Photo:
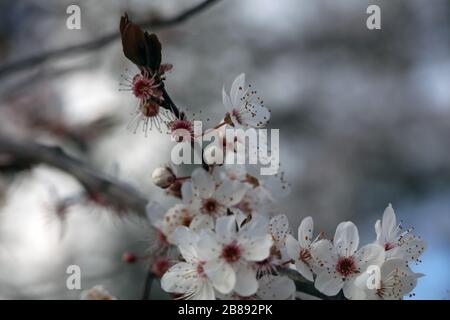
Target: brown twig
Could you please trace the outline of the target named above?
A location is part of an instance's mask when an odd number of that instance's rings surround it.
[[[0,78],[3,78],[11,74],[34,67],[52,59],[57,59],[68,56],[91,51],[102,48],[120,38],[119,31],[115,30],[112,32],[90,41],[80,44],[73,45],[40,53],[30,57],[8,63],[0,66]],[[154,19],[150,21],[145,21],[138,24],[143,28],[159,29],[173,26],[182,23],[221,0],[206,0],[173,17],[165,19]]]

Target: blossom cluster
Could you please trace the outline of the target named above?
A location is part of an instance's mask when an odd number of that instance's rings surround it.
[[[290,188],[281,171],[269,176],[258,175],[257,165],[236,165],[216,164],[210,165],[206,162],[187,176],[178,176],[176,168],[169,165],[155,169],[152,175],[154,183],[179,200],[168,210],[152,200],[147,206],[147,215],[151,224],[156,229],[152,252],[152,271],[161,278],[162,289],[180,299],[294,299],[303,284],[310,284],[322,295],[335,296],[342,292],[346,299],[400,299],[412,292],[421,274],[415,273],[410,268],[411,263],[418,262],[425,246],[423,241],[398,224],[391,204],[386,209],[381,219],[375,223],[376,240],[360,248],[358,229],[352,222],[342,222],[337,226],[333,239],[326,239],[322,233],[314,235],[313,217],[305,217],[298,228],[297,237],[292,236],[287,216],[279,213],[277,205],[289,192]],[[173,103],[164,88],[164,73],[171,68],[161,63],[161,46],[156,36],[144,33],[125,16],[120,23],[125,56],[138,66],[140,72],[129,81],[130,90],[139,101],[136,119],[144,121],[144,131],[153,124],[159,129],[164,124],[169,133],[178,141],[177,129],[182,129],[192,134],[192,123]],[[245,74],[240,74],[234,81],[229,92],[224,87],[222,97],[225,110],[223,119],[208,131],[221,131],[228,127],[261,129],[268,124],[270,113],[255,90],[246,80]],[[233,149],[234,144],[222,137],[216,146]],[[304,278],[301,284],[294,282],[299,278]]]

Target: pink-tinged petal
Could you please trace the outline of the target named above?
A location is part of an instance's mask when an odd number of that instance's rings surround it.
[[[288,219],[286,215],[282,214],[283,215],[278,215],[270,219],[269,226],[269,231],[277,245],[282,246],[286,240],[287,235],[288,237],[289,231],[289,224]]]
[[[245,264],[241,264],[236,271],[236,284],[233,290],[241,296],[246,297],[255,294],[258,288],[258,282],[256,278],[256,272],[249,265]]]
[[[215,186],[214,182],[212,178],[208,172],[202,168],[198,168],[193,171],[191,178],[193,190],[194,197],[199,197],[203,199],[210,198],[215,190]]]
[[[310,266],[304,262],[300,260],[296,260],[295,265],[297,271],[306,279],[313,282],[314,280],[313,273]]]
[[[397,228],[397,225],[395,213],[391,204],[389,204],[387,208],[385,210],[383,214],[382,222],[381,227],[381,231],[382,237],[385,237],[385,239],[390,239],[394,234]]]
[[[236,239],[237,229],[237,225],[236,220],[234,216],[225,216],[217,219],[216,224],[216,232],[219,243],[220,242],[224,244],[227,244],[231,242]]]
[[[315,288],[321,292],[322,293],[328,296],[333,296],[337,295],[342,288],[344,284],[344,282],[341,277],[340,277],[334,272],[323,271],[317,275],[315,282]]]
[[[186,293],[191,291],[198,279],[196,275],[196,270],[194,265],[189,263],[181,262],[171,267],[161,278],[161,286],[164,291],[174,293]]]
[[[227,294],[231,292],[235,286],[236,282],[236,274],[233,268],[229,264],[224,262],[220,260],[212,260],[207,262],[204,266],[204,270],[209,279],[211,280],[213,285],[216,290],[223,294]]]
[[[224,180],[222,184],[214,195],[214,198],[220,203],[227,207],[233,206],[239,203],[242,199],[249,188],[246,184],[236,181]]]
[[[288,256],[295,261],[296,261],[299,259],[300,253],[301,248],[299,243],[292,235],[288,235],[286,239],[286,246],[285,246]]]
[[[360,249],[354,254],[354,258],[358,268],[361,272],[365,272],[367,268],[372,265],[378,266],[382,264],[385,258],[385,253],[384,248],[377,244],[368,244]]]
[[[202,229],[199,235],[199,239],[197,245],[198,256],[200,260],[205,261],[216,258],[221,254],[222,246],[218,242],[216,237],[214,233],[206,229]]]
[[[316,266],[321,269],[326,268],[331,268],[335,266],[338,258],[337,257],[334,248],[330,240],[323,239],[313,244],[311,248],[311,253]]]
[[[302,221],[298,229],[298,240],[300,244],[303,248],[308,248],[312,241],[313,233],[313,220],[311,217],[307,217],[302,220]]]
[[[224,87],[222,91],[223,103],[225,108],[227,112],[232,112],[233,108],[233,106],[230,98],[226,92]]]
[[[356,251],[359,245],[359,236],[357,227],[351,222],[341,222],[337,227],[334,238],[333,243],[336,250],[339,256],[343,256],[348,257],[353,255]]]
[[[244,95],[246,87],[245,86],[245,74],[240,74],[240,75],[236,77],[232,84],[230,92],[230,96],[232,105],[235,107],[241,104],[242,103],[240,100],[243,95]]]
[[[269,256],[271,247],[273,243],[270,235],[266,234],[268,235],[262,237],[246,238],[238,238],[238,242],[242,249],[242,257],[248,261],[261,261],[265,259]]]
[[[259,281],[259,287],[257,292],[257,296],[264,300],[284,300],[291,299],[295,293],[296,289],[294,281],[287,277],[279,276],[268,275],[263,277]]]

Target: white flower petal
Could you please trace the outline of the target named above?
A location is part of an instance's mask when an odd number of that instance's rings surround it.
[[[311,252],[313,258],[318,268],[329,268],[336,265],[337,257],[334,248],[331,242],[327,239],[319,240],[319,241],[312,245]]]
[[[356,262],[357,266],[360,270],[360,272],[365,272],[368,266],[373,265],[378,266],[382,264],[385,258],[385,253],[384,248],[377,244],[368,244],[360,249],[354,254],[354,258]]]
[[[286,240],[286,238],[289,232],[289,224],[287,216],[283,214],[284,215],[278,215],[274,217],[271,218],[269,224],[269,231],[277,245],[282,246]]]
[[[272,241],[271,236],[267,234],[267,235],[262,237],[244,238],[238,238],[238,241],[242,249],[242,257],[249,261],[261,261],[265,259],[269,256],[272,245]]]
[[[213,180],[209,173],[202,168],[198,168],[193,171],[191,176],[192,186],[193,193],[195,197],[199,197],[203,199],[210,198],[215,190],[215,185]]]
[[[296,260],[295,265],[297,271],[306,279],[310,281],[314,281],[313,273],[310,266],[304,262],[300,260]]]
[[[295,293],[296,289],[294,281],[287,277],[279,276],[268,275],[263,277],[259,281],[259,287],[257,292],[257,296],[264,300],[283,300],[290,299]]]
[[[224,180],[221,186],[219,187],[213,197],[220,203],[227,207],[230,207],[239,203],[242,199],[249,188],[246,184],[236,181]]]
[[[176,229],[172,235],[171,239],[173,244],[177,245],[184,259],[189,262],[195,260],[197,256],[196,246],[198,241],[198,235],[188,228],[184,226],[181,226]]]
[[[150,201],[146,206],[146,214],[148,219],[152,225],[153,226],[159,228],[159,224],[162,219],[163,219],[165,214],[167,210],[158,203],[158,202],[154,201]]]
[[[236,238],[237,230],[237,225],[236,220],[234,216],[225,216],[218,218],[216,222],[216,230],[217,237],[220,242],[224,244],[227,244],[231,242]]]
[[[323,271],[317,275],[315,282],[315,288],[321,292],[322,293],[328,296],[334,296],[338,294],[338,293],[342,288],[344,284],[344,282],[341,277],[340,277],[334,272],[329,273],[328,271]]]
[[[361,297],[361,293],[359,287],[355,285],[355,278],[345,281],[343,288],[343,291],[344,295],[347,299],[354,300],[356,300]]]
[[[244,95],[246,87],[245,78],[245,74],[239,74],[235,79],[232,84],[230,92],[230,96],[232,105],[235,107],[241,103],[240,98]]]
[[[202,229],[213,230],[214,228],[214,220],[212,216],[204,214],[200,214],[195,216],[193,220],[191,222],[189,228],[193,231],[197,233],[199,233]]]
[[[226,92],[224,87],[222,91],[223,103],[227,112],[232,112],[233,108],[233,106],[230,98]]]
[[[242,296],[246,297],[255,294],[258,288],[258,282],[256,278],[256,272],[249,265],[245,264],[241,264],[236,271],[236,283],[234,289],[235,292]]]
[[[196,272],[195,266],[193,264],[181,262],[171,267],[161,278],[161,286],[164,291],[174,293],[182,293],[191,292],[192,288],[197,281]]]
[[[200,260],[205,261],[218,257],[221,253],[222,247],[218,242],[214,233],[206,229],[202,229],[199,235],[199,239],[197,243],[198,256]]]
[[[300,252],[301,248],[299,243],[292,235],[288,235],[286,239],[286,246],[285,246],[288,256],[296,261],[299,259]]]
[[[227,294],[231,292],[235,286],[236,282],[236,275],[234,270],[229,264],[219,260],[212,260],[207,262],[204,266],[204,270],[207,275],[211,280],[213,285],[216,290],[223,294]]]
[[[356,226],[351,222],[341,222],[337,227],[334,238],[333,243],[336,250],[339,255],[347,257],[352,256],[356,251],[358,247],[359,243],[359,239],[358,230]]]
[[[390,203],[386,209],[385,209],[382,220],[381,227],[381,234],[388,239],[392,236],[397,227],[396,218],[395,213],[391,204]]]

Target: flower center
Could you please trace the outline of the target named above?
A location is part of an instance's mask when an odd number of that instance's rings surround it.
[[[235,262],[239,260],[241,256],[241,251],[239,247],[235,242],[231,243],[231,244],[224,246],[222,253],[223,260],[224,258],[228,263],[232,263]]]
[[[203,211],[211,215],[217,212],[217,210],[219,206],[218,202],[214,199],[212,198],[207,199],[203,200]]]
[[[133,79],[133,83],[132,87],[133,93],[136,97],[141,99],[144,98],[149,98],[152,94],[154,82],[152,79],[148,79],[138,75]]]
[[[196,270],[198,275],[203,278],[206,278],[206,275],[204,269],[205,262],[201,261],[202,262],[198,262],[197,266],[197,270]]]
[[[350,275],[354,273],[358,273],[358,270],[357,270],[355,261],[350,257],[340,257],[337,263],[336,267],[336,271],[344,277],[348,277]]]
[[[310,250],[303,248],[300,251],[299,256],[299,260],[303,261],[304,263],[308,264],[308,263],[311,259],[311,255]]]
[[[159,105],[155,103],[151,102],[147,102],[142,105],[141,104],[140,110],[144,116],[148,118],[155,117],[159,114]]]

